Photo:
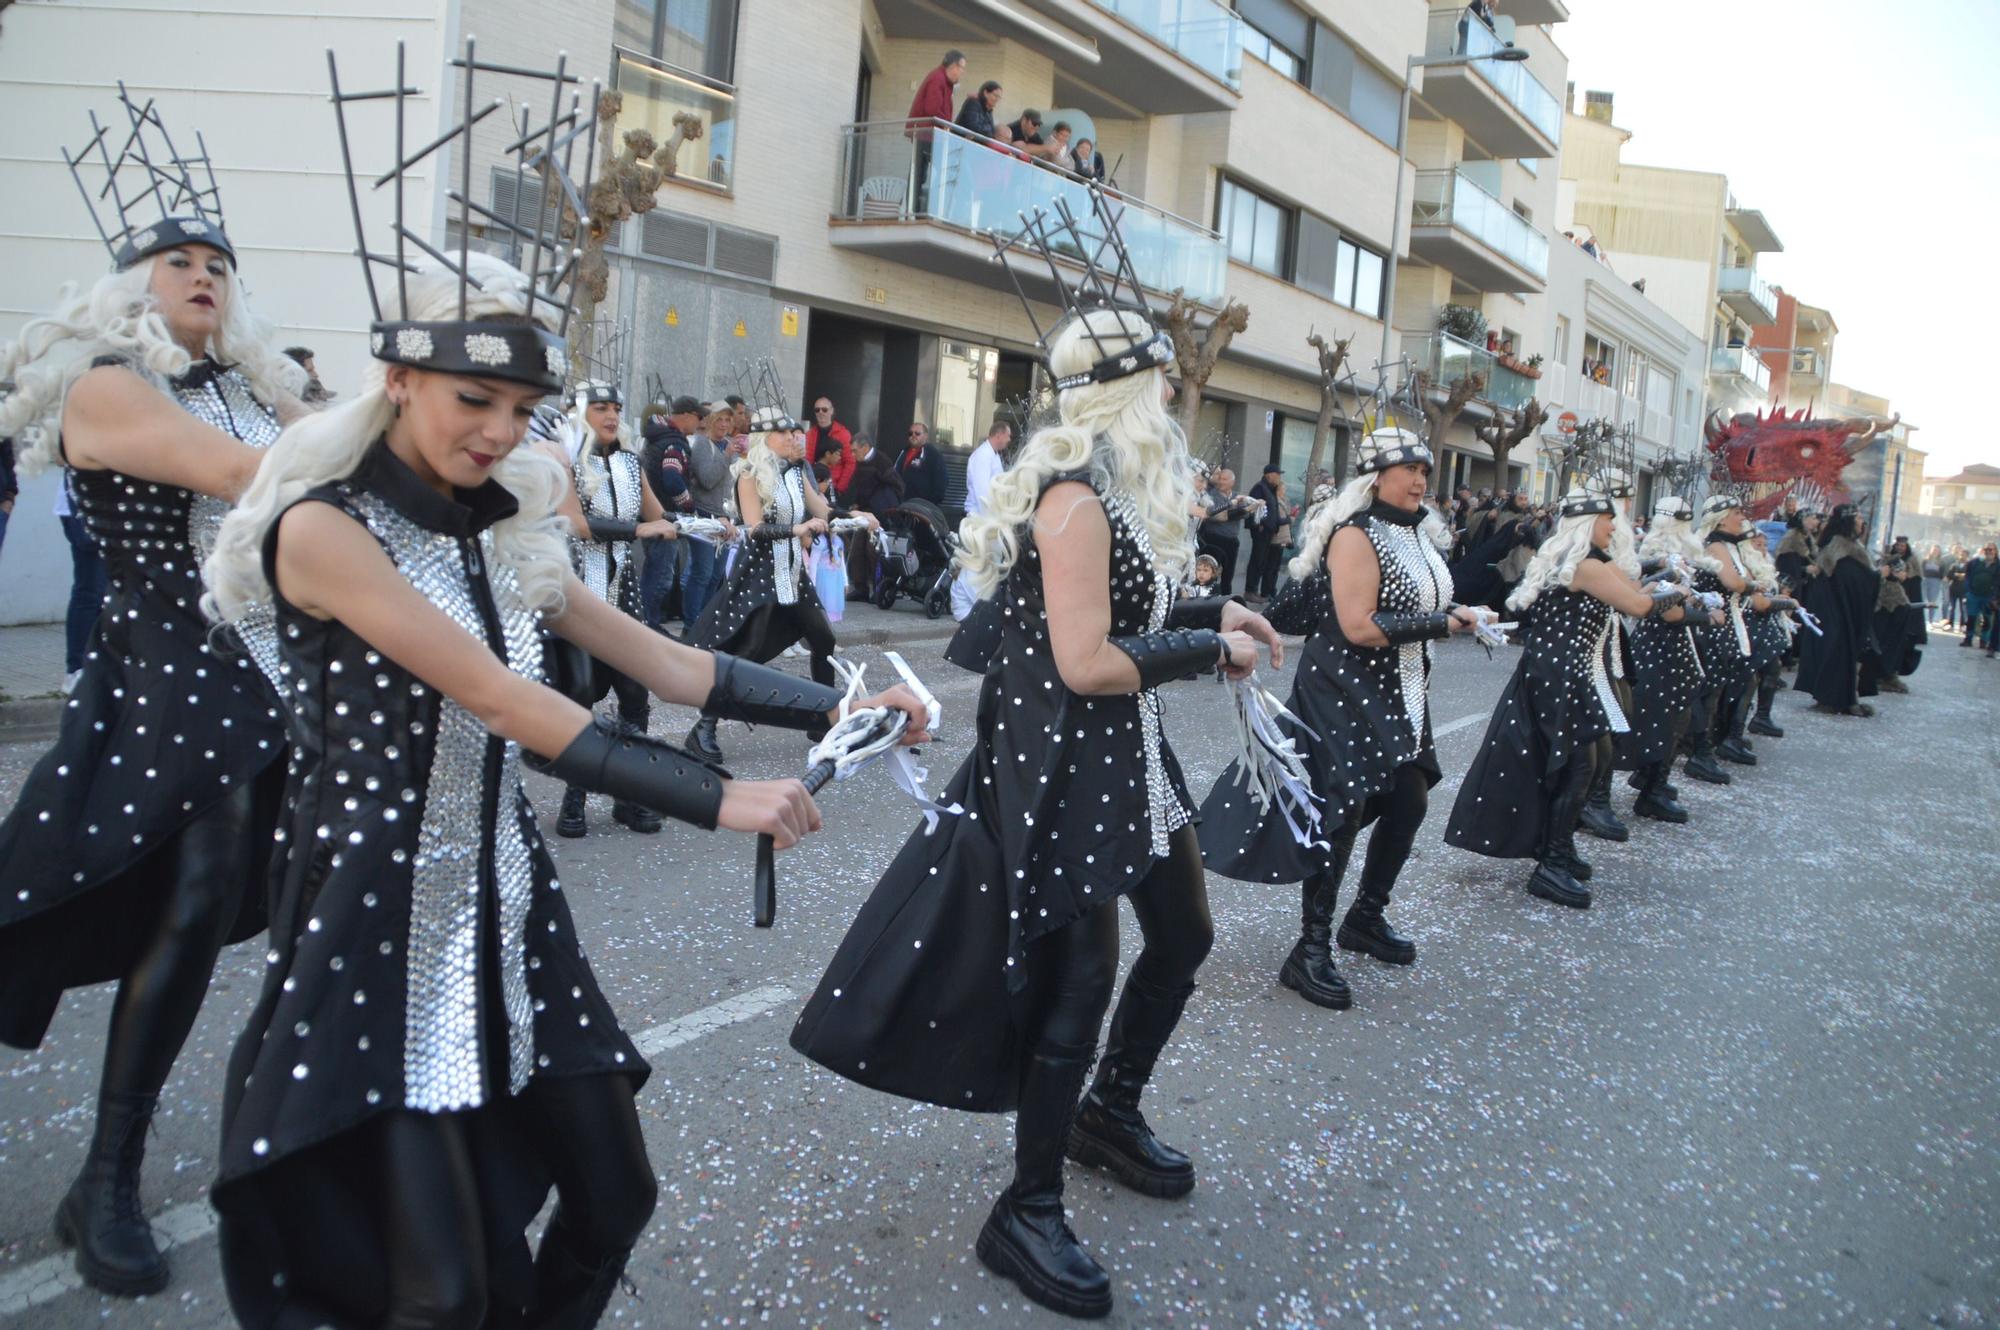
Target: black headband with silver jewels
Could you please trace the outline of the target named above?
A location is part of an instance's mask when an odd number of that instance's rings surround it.
[[[1162,368],[1173,363],[1174,357],[1171,337],[1162,330],[1129,348],[1106,357],[1086,372],[1061,377],[1055,380],[1056,390],[1062,391],[1094,384],[1106,383],[1155,368]]]
[[[373,313],[370,350],[377,359],[421,369],[507,380],[557,394],[564,390],[571,366],[566,341],[579,253],[573,241],[590,226],[583,195],[571,171],[577,140],[584,141],[584,187],[593,176],[598,88],[594,83],[585,106],[578,77],[566,71],[566,53],[551,72],[479,62],[469,37],[462,56],[449,62],[462,72],[462,100],[450,128],[373,179],[371,187],[395,186],[389,246],[377,251],[368,242],[349,136],[348,106],[359,102],[393,101],[398,152],[404,140],[406,104],[422,91],[406,85],[404,46],[397,44],[395,85],[386,91],[343,91],[334,52],[326,55],[357,244]],[[552,88],[547,120],[538,129],[526,107],[498,155],[515,163],[514,216],[504,216],[471,200],[475,128],[508,102],[475,103],[474,83],[479,72],[546,81]],[[474,230],[510,245],[526,279],[527,320],[469,317],[471,293],[479,288],[471,275],[470,254]],[[435,247],[405,220],[405,176],[452,144],[457,180],[444,179],[445,198],[455,206],[456,254]],[[399,311],[409,310],[408,274],[419,270],[408,255],[412,245],[459,279],[458,320],[425,322],[385,318],[376,267],[393,271]],[[523,179],[531,175],[543,183],[531,217],[519,213]],[[549,332],[537,320],[543,312],[553,315],[558,327]]]
[[[1398,465],[1417,464],[1435,468],[1435,458],[1428,446],[1418,439],[1411,438],[1391,446],[1381,448],[1372,454],[1363,456],[1356,466],[1357,474],[1380,472]]]
[[[122,272],[147,257],[187,244],[202,244],[220,251],[235,268],[237,256],[225,233],[218,186],[202,135],[195,132],[196,155],[184,158],[175,147],[152,98],[142,106],[131,99],[121,79],[118,96],[129,123],[121,141],[90,112],[92,136],[76,154],[62,153],[116,269]],[[103,173],[103,182],[94,191],[84,180],[84,170]]]
[[[1573,495],[1566,498],[1560,510],[1561,516],[1567,518],[1588,515],[1607,515],[1614,514],[1616,510],[1614,502],[1611,498],[1599,495]]]
[[[579,386],[577,395],[582,404],[589,405],[608,403],[622,407],[624,403],[622,392],[615,384],[601,381],[590,381]]]

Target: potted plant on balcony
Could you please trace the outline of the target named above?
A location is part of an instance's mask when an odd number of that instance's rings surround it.
[[[1520,372],[1530,379],[1539,379],[1541,375],[1541,366],[1545,357],[1540,353],[1535,353],[1528,357],[1526,361],[1520,366]]]
[[[1441,308],[1438,323],[1438,330],[1474,346],[1483,346],[1487,331],[1487,320],[1481,311],[1472,307],[1454,304],[1447,304]]]

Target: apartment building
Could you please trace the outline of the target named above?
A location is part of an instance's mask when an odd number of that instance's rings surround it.
[[[1923,477],[1919,509],[1926,519],[1927,538],[1940,540],[1981,541],[2000,535],[2000,465],[1974,464],[1953,476]]]
[[[1707,409],[1732,414],[1772,403],[1771,370],[1751,344],[1755,330],[1775,322],[1779,311],[1775,289],[1756,271],[1757,255],[1783,251],[1782,243],[1762,212],[1740,205],[1721,174],[1637,165],[1622,159],[1632,135],[1613,122],[1613,94],[1586,91],[1585,113],[1566,115],[1558,228],[1589,240],[1677,321],[1706,341],[1710,353],[1705,396]]]
[[[1843,473],[1843,482],[1855,500],[1872,503],[1872,533],[1869,542],[1879,548],[1894,534],[1905,530],[1907,520],[1921,513],[1926,453],[1913,445],[1912,438],[1920,426],[1897,418],[1890,399],[1836,382],[1827,385],[1824,408],[1814,414],[1834,418],[1865,418],[1880,422],[1897,421],[1892,427],[1879,433],[1858,451]]]

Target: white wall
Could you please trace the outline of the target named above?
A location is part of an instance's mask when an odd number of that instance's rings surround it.
[[[88,141],[88,112],[124,124],[115,85],[122,76],[135,100],[157,97],[162,118],[185,152],[200,128],[216,167],[231,239],[240,257],[242,286],[285,344],[311,344],[328,387],[350,392],[363,364],[368,305],[362,288],[328,88],[326,49],[338,53],[344,84],[385,89],[393,83],[395,41],[407,42],[410,76],[417,87],[433,89],[452,0],[415,0],[391,7],[367,0],[316,0],[309,11],[282,0],[233,0],[225,15],[190,4],[135,5],[99,0],[9,6],[0,43],[0,119],[10,130],[0,161],[9,206],[0,216],[0,242],[11,260],[0,268],[0,336],[11,337],[28,318],[47,311],[64,281],[88,284],[108,270],[108,259],[60,153]],[[7,537],[0,581],[0,624],[60,618],[70,585],[67,548],[49,511],[54,481],[47,476],[25,486]],[[383,169],[391,156],[384,103],[356,108],[356,165]],[[405,206],[428,232],[433,213],[428,174],[411,179]],[[425,98],[409,114],[419,144],[436,134],[438,112]],[[387,217],[388,198],[366,199],[367,216]]]

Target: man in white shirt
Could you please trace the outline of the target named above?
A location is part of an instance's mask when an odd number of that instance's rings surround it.
[[[984,443],[973,451],[967,462],[964,510],[967,517],[983,512],[991,484],[1005,471],[1004,457],[1013,440],[1013,425],[1007,420],[995,419]],[[956,620],[963,621],[976,604],[976,597],[962,573],[954,582],[951,597],[951,609]]]

